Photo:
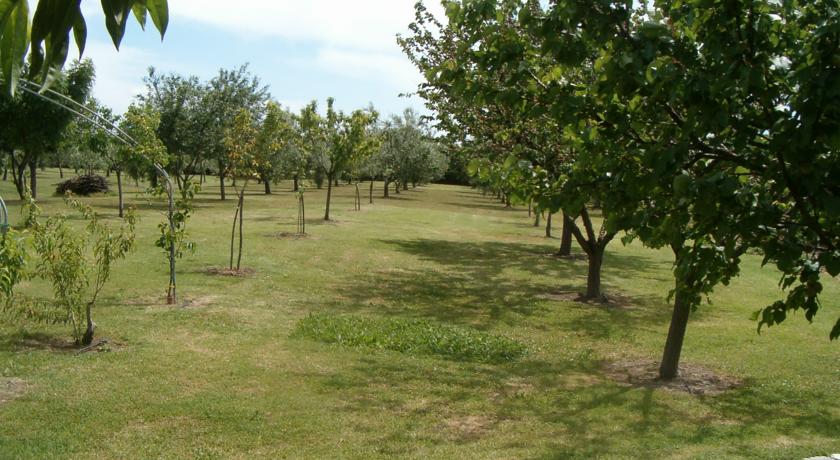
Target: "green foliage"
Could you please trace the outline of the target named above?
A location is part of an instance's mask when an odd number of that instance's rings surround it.
[[[26,92],[19,92],[14,95],[0,94],[0,146],[9,152],[12,162],[12,177],[19,195],[23,199],[25,175],[27,168],[33,169],[39,165],[48,153],[57,150],[60,144],[66,143],[67,131],[75,117],[73,113],[39,96]],[[52,86],[52,90],[80,104],[85,104],[92,88],[95,73],[92,61],[87,60],[77,61],[65,72],[55,74]],[[77,145],[82,145],[85,141],[80,131],[76,141]],[[33,187],[32,193],[37,196],[37,191]]]
[[[389,319],[373,319],[356,316],[343,316],[319,314],[311,314],[298,323],[293,335],[348,347],[360,347],[395,351],[408,354],[435,355],[444,357],[448,359],[495,363],[515,360],[526,354],[527,348],[517,341],[467,328],[419,320]]]
[[[195,253],[196,245],[193,241],[188,241],[187,224],[194,210],[193,201],[195,196],[200,190],[200,185],[192,181],[187,181],[180,197],[174,199],[174,207],[171,221],[174,225],[174,233],[168,218],[158,223],[159,236],[154,245],[163,250],[169,263],[171,255],[170,248],[175,247],[174,256],[176,260],[182,258],[186,252]],[[168,198],[167,186],[162,184],[157,187],[150,189],[148,193],[156,197]]]
[[[800,309],[810,321],[820,308],[821,276],[840,274],[840,213],[837,204],[839,111],[836,50],[840,40],[836,25],[838,7],[834,1],[796,2],[758,1],[732,5],[701,0],[645,3],[636,7],[625,1],[540,3],[511,0],[498,2],[466,1],[449,3],[445,26],[418,4],[412,35],[399,41],[427,79],[418,91],[438,113],[438,127],[465,145],[490,146],[481,156],[503,169],[486,177],[516,190],[502,190],[534,198],[543,206],[572,210],[594,197],[601,203],[609,232],[623,230],[651,247],[668,247],[675,253],[675,288],[694,309],[717,285],[726,284],[739,273],[741,257],[750,247],[757,248],[783,273],[781,299],[756,316],[764,327],[777,324]],[[510,154],[531,163],[531,176],[507,168],[520,163],[503,160]],[[546,148],[534,148],[531,139],[547,139]],[[573,153],[574,162],[563,161],[563,149]],[[542,137],[545,126],[558,135]],[[840,324],[830,335],[840,337]]]
[[[26,243],[23,236],[12,229],[7,232],[0,237],[0,305],[3,311],[7,312],[18,304],[20,304],[16,290],[18,284],[27,279],[26,267],[28,255],[26,251]]]
[[[424,184],[440,178],[445,174],[448,167],[448,159],[432,136],[428,127],[413,110],[407,108],[401,116],[394,115],[384,123],[379,134],[381,138],[381,146],[376,156],[372,159],[374,163],[378,174],[390,181],[398,181],[405,184]]]
[[[8,94],[14,94],[20,73],[28,50],[30,54],[29,74],[48,84],[52,73],[61,69],[67,59],[71,30],[77,47],[83,54],[87,36],[87,28],[80,0],[70,1],[38,0],[30,25],[29,0],[0,0],[0,77]],[[163,37],[168,24],[168,0],[102,0],[101,4],[105,19],[106,27],[114,45],[118,49],[132,12],[141,26],[145,27],[147,15],[151,17],[155,27]]]
[[[92,340],[93,329],[92,312],[100,292],[110,277],[113,264],[118,260],[123,259],[134,246],[135,215],[133,209],[129,210],[119,231],[102,222],[91,208],[74,199],[68,194],[66,200],[67,205],[80,214],[86,224],[83,229],[73,228],[63,215],[52,216],[43,222],[38,220],[40,212],[32,199],[24,206],[31,221],[31,243],[34,266],[27,272],[27,241],[12,233],[3,239],[0,257],[3,263],[2,290],[3,309],[14,318],[29,322],[52,323],[69,323],[72,328],[72,334],[77,344],[86,344]],[[51,284],[53,293],[51,298],[40,296],[26,296],[15,293],[15,287],[20,281],[31,278],[43,279]]]

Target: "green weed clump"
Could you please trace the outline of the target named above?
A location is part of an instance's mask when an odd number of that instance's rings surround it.
[[[292,336],[305,337],[327,343],[333,343],[348,347],[362,347],[383,350],[390,350],[413,355],[435,355],[455,360],[495,363],[514,360],[525,354],[526,348],[523,344],[514,340],[468,328],[441,324],[423,320],[385,319],[373,319],[356,316],[317,314],[311,314],[298,323]]]

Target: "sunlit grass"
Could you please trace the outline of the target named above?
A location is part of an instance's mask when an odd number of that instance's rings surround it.
[[[110,338],[110,352],[76,355],[58,345],[70,339],[67,327],[0,325],[0,402],[5,381],[23,381],[22,392],[0,405],[0,458],[680,458],[798,458],[840,451],[840,347],[828,341],[829,329],[840,313],[838,281],[828,280],[821,311],[812,325],[799,316],[757,335],[750,314],[778,297],[777,274],[753,256],[745,257],[742,275],[691,316],[683,360],[746,381],[744,386],[719,396],[701,397],[659,389],[624,387],[609,380],[600,369],[604,360],[659,359],[671,313],[666,297],[673,284],[670,253],[613,243],[603,267],[606,290],[627,300],[621,308],[579,304],[564,299],[585,285],[585,260],[552,257],[560,241],[543,237],[522,208],[509,209],[465,187],[427,186],[382,200],[378,183],[373,203],[353,212],[353,187],[341,186],[336,193],[331,224],[320,221],[325,193],[314,189],[307,193],[308,238],[292,239],[283,234],[296,231],[296,203],[288,182],[275,186],[275,195],[263,196],[257,183],[246,196],[244,266],[254,271],[247,277],[212,276],[206,269],[227,265],[234,201],[219,202],[217,184],[211,181],[201,192],[189,230],[198,252],[178,262],[180,305],[165,306],[167,267],[163,252],[154,246],[163,207],[130,189],[126,201],[139,207],[138,250],[118,265],[95,314],[98,337]],[[293,336],[298,324],[313,315],[323,318],[363,318],[380,328],[395,324],[432,324],[444,330],[468,331],[527,344],[527,353],[514,360],[483,362],[425,353],[403,353],[367,347],[339,346]],[[84,198],[108,219],[116,219],[115,196]],[[20,215],[11,182],[0,183],[16,224]],[[67,211],[58,196],[41,199],[46,215]],[[46,197],[59,177],[49,170],[39,178]],[[25,289],[42,291],[44,285],[30,283]]]

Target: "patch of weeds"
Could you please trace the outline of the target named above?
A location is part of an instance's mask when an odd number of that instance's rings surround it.
[[[361,347],[396,351],[408,354],[438,355],[448,359],[494,363],[515,360],[526,353],[526,347],[518,341],[468,328],[441,324],[423,320],[383,319],[374,319],[355,316],[341,315],[311,314],[297,324],[293,337],[305,337],[327,343],[333,343],[348,347]]]

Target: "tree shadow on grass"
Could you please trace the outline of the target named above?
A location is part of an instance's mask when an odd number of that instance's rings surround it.
[[[577,259],[559,259],[553,256],[556,248],[550,245],[490,241],[484,242],[462,242],[442,240],[419,239],[415,240],[385,240],[381,243],[417,257],[425,266],[410,266],[380,267],[363,278],[349,281],[339,288],[341,296],[335,307],[356,310],[365,306],[378,313],[424,318],[488,329],[499,323],[515,325],[524,317],[542,314],[558,306],[547,296],[559,292],[579,292],[584,289],[586,280],[586,261]],[[574,308],[586,309],[590,314],[583,315],[592,321],[581,320],[581,324],[567,325],[597,336],[607,335],[613,330],[651,321],[667,321],[667,310],[655,308],[628,309],[575,304]],[[638,256],[614,255],[624,264],[643,270],[652,262]],[[634,298],[633,302],[640,305],[661,304],[661,299]],[[558,324],[541,324],[546,328],[555,328]],[[608,291],[614,287],[607,284]]]
[[[511,206],[509,207],[502,203],[496,204],[491,204],[455,202],[446,202],[441,204],[443,204],[455,207],[462,208],[481,210],[499,211],[506,212],[528,212],[523,210],[523,209]]]
[[[840,420],[830,409],[806,412],[789,402],[802,396],[795,388],[762,390],[750,386],[713,397],[697,396],[650,388],[636,388],[616,384],[603,377],[595,361],[587,358],[567,360],[526,359],[502,365],[456,364],[435,362],[431,359],[412,360],[396,359],[387,353],[359,357],[345,368],[330,375],[319,375],[321,391],[343,401],[340,410],[365,417],[394,417],[401,422],[407,420],[427,430],[418,432],[434,444],[471,443],[486,438],[512,439],[501,446],[512,451],[541,445],[540,458],[578,458],[625,457],[650,442],[656,449],[650,458],[689,451],[719,455],[728,444],[739,450],[724,452],[756,455],[767,454],[763,438],[769,434],[804,439],[817,435],[828,438],[836,434]],[[399,435],[399,424],[368,432],[394,455],[411,449],[411,440]],[[489,421],[485,431],[470,437],[447,427],[447,420],[465,416],[479,416]],[[504,432],[517,425],[536,431],[518,435]]]
[[[45,350],[57,352],[71,352],[78,349],[74,342],[61,335],[38,332],[29,332],[21,329],[6,335],[0,335],[0,351],[16,352],[36,350]]]

